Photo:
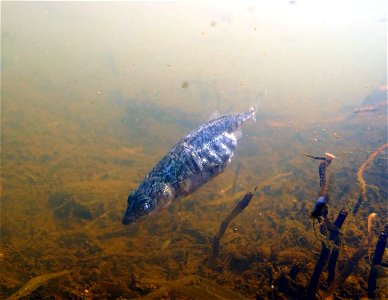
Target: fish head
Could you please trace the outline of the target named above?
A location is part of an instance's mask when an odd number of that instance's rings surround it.
[[[175,189],[171,186],[163,182],[157,178],[155,179],[147,180],[138,187],[134,192],[129,195],[127,208],[122,219],[122,224],[127,225],[141,219],[154,214],[166,207],[170,204],[175,197]]]
[[[129,195],[127,208],[122,219],[122,223],[125,225],[132,223],[156,212],[157,210],[157,201],[154,199],[144,194],[133,193]]]

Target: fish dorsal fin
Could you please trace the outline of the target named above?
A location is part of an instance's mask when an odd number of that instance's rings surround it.
[[[214,111],[210,116],[208,120],[209,122],[220,118],[221,117],[223,116],[217,111]]]
[[[236,140],[237,140],[243,136],[243,134],[241,128],[238,128],[234,133]]]

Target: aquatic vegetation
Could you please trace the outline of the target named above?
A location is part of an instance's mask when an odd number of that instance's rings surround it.
[[[317,195],[314,189],[315,169],[311,171],[301,158],[284,162],[285,166],[278,170],[276,161],[284,159],[270,147],[261,146],[261,150],[273,159],[262,161],[248,160],[244,157],[236,180],[232,171],[222,178],[217,179],[206,192],[201,194],[196,200],[189,198],[183,199],[182,204],[165,211],[158,217],[132,227],[120,228],[120,199],[125,196],[122,192],[134,187],[140,178],[136,166],[129,175],[134,180],[120,182],[120,178],[127,178],[126,167],[122,167],[113,160],[104,161],[83,157],[87,161],[93,160],[94,171],[98,173],[92,179],[86,174],[93,171],[87,167],[78,174],[59,169],[66,176],[70,176],[69,181],[62,181],[59,175],[38,194],[40,211],[44,212],[46,218],[39,224],[39,218],[32,221],[41,230],[33,235],[21,224],[7,218],[0,230],[12,241],[13,249],[22,250],[30,268],[41,268],[41,273],[50,272],[50,264],[57,269],[67,267],[75,268],[66,283],[59,282],[58,294],[85,296],[86,288],[90,297],[106,298],[115,295],[129,298],[144,297],[165,286],[168,291],[162,289],[158,295],[199,298],[215,297],[221,293],[221,287],[226,290],[224,297],[230,290],[242,297],[252,298],[289,297],[300,295],[307,288],[314,266],[314,236],[309,215],[315,205],[310,199]],[[226,234],[222,237],[223,247],[217,258],[217,268],[204,263],[205,259],[212,255],[212,236],[218,229],[225,216],[225,210],[244,197],[243,187],[258,185],[255,197],[243,215],[230,221]],[[338,263],[351,273],[370,269],[360,258],[351,259],[359,242],[350,243],[350,238],[358,238],[364,234],[351,222],[345,230],[331,231],[338,233],[341,241]],[[86,208],[92,213],[92,219],[79,219],[79,225],[72,224],[71,228],[59,226],[54,210],[71,199]],[[5,297],[11,295],[24,279],[16,276],[14,269],[25,274],[26,270],[15,263],[21,256],[9,256],[10,244],[1,247],[5,258],[0,262],[10,279],[1,281]],[[135,167],[140,159],[148,165],[149,155],[140,149],[131,152],[122,150],[123,145],[119,144],[116,151],[110,147],[99,149],[101,156],[107,155],[123,159],[128,155],[136,158]],[[207,291],[199,279],[169,287],[169,283],[191,275],[205,278],[218,286],[215,292],[210,287]],[[12,216],[23,210],[18,205],[15,196],[25,197],[25,193],[20,192],[10,195],[8,185],[4,195],[8,206],[13,208]],[[342,278],[342,267],[330,287],[331,295],[345,289],[336,283]],[[56,292],[51,285],[44,285],[34,292],[47,296]],[[330,213],[343,206],[332,196],[327,219],[334,217]],[[29,247],[39,250],[34,256],[45,264],[36,264],[29,254]],[[383,202],[374,203],[374,211],[384,216]],[[352,181],[351,170],[346,168],[342,178]],[[265,173],[256,173],[250,169],[249,165],[264,169]],[[347,276],[347,287],[357,285],[351,276]],[[37,245],[26,243],[26,236],[38,241]],[[235,181],[244,183],[232,193]],[[71,167],[78,168],[79,161],[69,161]],[[102,174],[107,174],[106,168],[110,169],[109,178],[101,179]],[[98,202],[105,204],[99,210],[95,208]],[[335,168],[345,160],[336,160]],[[56,164],[55,160],[46,162],[49,166]],[[364,250],[358,257],[364,257],[368,250]],[[345,267],[349,259],[354,266]],[[333,236],[331,255],[335,250]],[[346,244],[348,248],[348,256],[344,256]],[[25,189],[32,186],[26,182]],[[80,175],[83,181],[76,182]],[[300,191],[297,198],[294,191]],[[69,214],[70,220],[75,215]],[[264,193],[263,188],[270,192]],[[226,191],[223,195],[221,189]]]
[[[59,272],[46,274],[38,276],[31,279],[24,285],[15,293],[8,298],[6,299],[9,300],[16,300],[30,295],[31,293],[42,285],[51,280],[69,273],[69,270]]]
[[[375,219],[377,214],[373,212],[369,214],[367,222],[367,236],[368,244],[371,243],[373,236],[373,231],[375,224]]]
[[[327,153],[325,158],[307,156],[309,157],[323,161],[319,166],[320,187],[315,207],[311,217],[318,219],[320,226],[320,233],[328,240],[323,240],[321,243],[321,250],[320,255],[315,267],[308,286],[307,295],[309,299],[314,299],[318,288],[319,279],[324,267],[328,262],[328,274],[327,281],[329,285],[335,279],[335,271],[339,253],[339,248],[341,245],[341,241],[339,237],[339,232],[349,212],[345,209],[342,208],[333,224],[328,218],[328,208],[325,199],[328,199],[327,190],[326,168],[330,165],[332,160],[335,156],[329,153]],[[333,241],[334,243],[333,247],[330,246],[329,241]]]
[[[320,231],[322,235],[327,237],[327,241],[324,240],[321,242],[322,246],[320,255],[309,283],[307,294],[307,298],[314,298],[318,288],[319,278],[327,262],[328,264],[328,273],[327,282],[330,287],[326,295],[337,289],[340,282],[344,282],[353,271],[354,268],[362,257],[366,255],[368,251],[368,246],[371,242],[373,237],[373,224],[376,213],[371,213],[368,218],[366,237],[362,244],[350,258],[345,262],[345,266],[342,270],[336,283],[332,284],[335,279],[336,266],[339,255],[339,251],[342,244],[339,234],[341,228],[345,221],[348,214],[347,208],[342,208],[333,225],[328,218],[328,209],[326,205],[326,201],[318,201],[323,196],[327,197],[326,193],[327,187],[322,188],[322,185],[326,185],[325,170],[327,166],[322,162],[319,169],[320,179],[320,189],[319,196],[314,211],[320,221]],[[362,173],[367,163],[371,161],[375,157],[383,150],[385,145],[373,153],[361,166],[357,174],[358,181],[361,190],[361,194],[359,199],[363,199],[365,192],[365,183],[362,177]],[[353,213],[357,212],[360,205],[360,201],[358,201],[353,209]],[[328,241],[333,241],[335,244],[331,247]],[[325,160],[325,158],[311,157],[317,159]],[[371,283],[376,280],[372,278]]]
[[[353,214],[357,213],[359,208],[362,204],[367,199],[366,194],[366,184],[363,178],[363,173],[367,165],[375,159],[384,149],[388,147],[388,144],[384,144],[371,154],[361,165],[357,172],[357,181],[359,185],[360,189],[360,195],[356,204],[356,205],[353,210]]]
[[[159,299],[162,297],[168,297],[169,295],[189,297],[191,299],[231,299],[242,300],[246,298],[235,292],[225,287],[215,283],[205,278],[198,276],[187,276],[177,280],[169,282],[165,282],[161,288],[147,295],[142,299]]]

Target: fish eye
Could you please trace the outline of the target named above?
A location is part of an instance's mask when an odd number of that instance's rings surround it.
[[[140,206],[140,211],[145,214],[146,213],[150,210],[151,206],[150,203],[147,202],[143,204]]]

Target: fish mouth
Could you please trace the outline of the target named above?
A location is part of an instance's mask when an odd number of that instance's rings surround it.
[[[122,219],[122,224],[124,225],[128,225],[135,222],[136,219],[133,217],[128,216],[124,215]]]

